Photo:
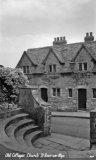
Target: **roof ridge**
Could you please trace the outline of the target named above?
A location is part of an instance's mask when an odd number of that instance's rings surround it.
[[[30,48],[26,50],[29,51],[41,49],[49,48],[49,49],[53,47],[51,46],[43,46],[45,47],[40,47],[36,48],[38,47],[34,48]]]

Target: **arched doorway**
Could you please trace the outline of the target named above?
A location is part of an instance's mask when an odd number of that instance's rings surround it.
[[[46,88],[41,88],[41,98],[46,102],[48,102],[48,89]]]

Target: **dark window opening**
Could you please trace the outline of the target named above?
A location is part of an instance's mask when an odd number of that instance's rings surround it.
[[[53,88],[53,96],[56,96],[56,88]]]
[[[82,71],[82,63],[79,63],[79,71]]]
[[[29,73],[29,66],[27,66],[27,73]]]
[[[84,63],[84,70],[87,70],[87,63]]]
[[[23,66],[23,72],[26,73],[26,66]]]
[[[57,88],[57,96],[60,96],[60,88]]]
[[[53,64],[53,72],[56,72],[56,64]]]
[[[52,65],[49,65],[49,72],[52,72]]]
[[[51,89],[53,90],[53,96],[57,96],[60,97],[60,88],[55,88]]]
[[[72,97],[72,89],[71,88],[67,89],[69,90],[69,97]]]
[[[29,73],[29,66],[23,66],[23,72],[25,73]]]
[[[96,88],[93,88],[93,98],[96,98]]]
[[[51,64],[53,65],[49,65],[49,72],[56,72],[56,64]]]

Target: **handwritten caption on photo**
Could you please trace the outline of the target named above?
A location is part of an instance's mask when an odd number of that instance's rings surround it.
[[[25,158],[57,158],[61,159],[65,158],[65,155],[61,154],[63,153],[55,154],[41,153],[40,154],[38,153],[34,154],[30,153],[24,154],[26,153],[21,154],[19,153],[6,153],[5,156],[5,158],[12,158],[10,157],[15,158],[20,158],[18,159]]]

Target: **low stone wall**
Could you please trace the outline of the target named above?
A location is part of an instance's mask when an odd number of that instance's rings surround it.
[[[0,119],[7,118],[15,115],[18,114],[22,113],[24,110],[21,108],[20,108],[13,110],[9,110],[3,113],[0,113]]]
[[[42,128],[44,132],[44,136],[52,134],[51,133],[51,108],[50,104],[47,103],[42,100],[43,99],[38,98],[38,96],[34,93],[33,95],[32,90],[32,88],[30,87],[24,87],[20,89],[19,102],[19,106],[25,111],[23,112],[29,113],[30,117],[32,117],[32,119],[34,119],[37,125],[38,125]]]

